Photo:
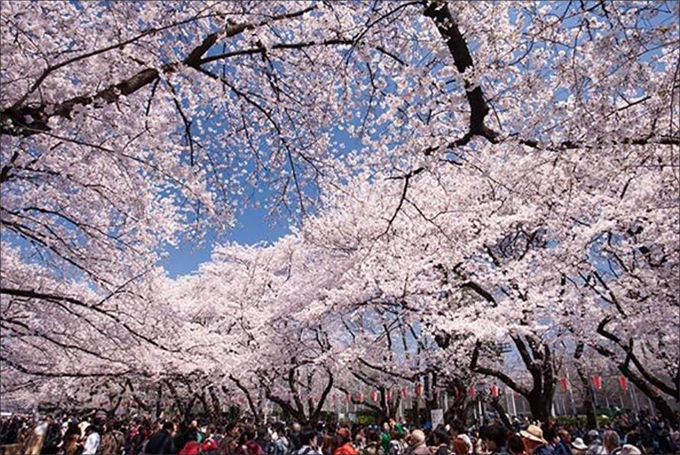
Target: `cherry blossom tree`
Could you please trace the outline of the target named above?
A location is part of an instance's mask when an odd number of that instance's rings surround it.
[[[432,370],[454,382],[450,365],[468,365],[463,378],[475,373],[494,376],[530,400],[535,418],[546,420],[560,365],[576,345],[597,353],[639,387],[677,425],[670,402],[678,397],[677,302],[678,87],[678,5],[672,2],[454,3],[430,0],[357,4],[290,2],[165,3],[13,2],[2,8],[1,185],[3,362],[19,377],[79,377],[137,375],[141,384],[167,378],[167,367],[178,384],[198,371],[201,379],[183,386],[206,397],[210,387],[244,392],[255,415],[261,394],[308,419],[320,411],[331,387],[358,379],[338,373],[348,367],[375,385],[394,372],[395,358],[379,359],[373,341],[389,344],[404,332],[421,360],[407,363],[413,378]],[[224,246],[196,275],[170,283],[156,268],[163,248],[230,225],[241,201],[267,185],[272,212],[287,210],[302,222],[292,236],[267,247]],[[527,370],[524,378],[506,375],[494,350],[498,342],[512,342]],[[308,403],[292,390],[306,386],[320,398]],[[346,321],[366,316],[378,321],[376,328]],[[265,360],[275,366],[268,376],[257,363]],[[364,352],[369,366],[355,363]]]

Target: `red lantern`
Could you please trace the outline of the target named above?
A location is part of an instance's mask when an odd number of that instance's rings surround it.
[[[595,389],[600,390],[601,388],[601,377],[598,375],[592,377]]]
[[[337,402],[337,395],[335,394],[332,395],[332,400],[333,402]]]
[[[475,394],[475,388],[474,386],[470,386],[469,389],[469,394],[470,398],[474,398]]]
[[[656,386],[654,386],[652,392],[652,394],[656,396],[657,395],[659,394],[659,388]]]
[[[362,393],[360,392],[358,392],[356,396],[357,400],[358,403],[362,403],[364,398]]]
[[[403,387],[401,391],[402,392],[402,396],[403,398],[407,398],[408,396],[408,389],[405,387]]]
[[[499,389],[494,383],[491,387],[491,393],[493,397],[498,397],[499,395]]]
[[[346,393],[345,396],[345,400],[347,403],[351,403],[352,400],[351,395],[350,393]]]
[[[560,382],[564,391],[567,391],[568,389],[568,382],[566,378],[562,378],[561,377]]]
[[[619,383],[622,390],[625,391],[627,390],[627,382],[626,377],[622,376],[619,376]]]
[[[371,393],[371,397],[372,401],[377,402],[378,402],[378,395],[379,395],[377,391],[372,391]]]
[[[389,401],[393,400],[392,399],[392,390],[390,389],[389,388],[386,392],[386,399]]]
[[[423,393],[423,389],[422,385],[417,385],[415,388],[415,392],[416,396],[421,397]]]

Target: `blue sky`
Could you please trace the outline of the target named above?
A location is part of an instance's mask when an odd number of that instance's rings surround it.
[[[235,242],[241,244],[254,244],[260,242],[272,242],[290,232],[289,224],[287,219],[272,220],[264,208],[247,207],[242,214],[238,217],[236,226],[217,238],[214,232],[208,234],[206,240],[203,245],[199,247],[191,244],[184,244],[177,248],[171,248],[167,250],[169,257],[160,263],[172,278],[196,271],[200,264],[209,260],[213,249],[219,243]]]

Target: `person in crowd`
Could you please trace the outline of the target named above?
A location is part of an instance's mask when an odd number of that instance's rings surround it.
[[[166,421],[160,430],[152,434],[145,447],[144,453],[153,455],[168,454],[173,454],[178,453],[174,443],[175,429],[174,422]]]
[[[603,445],[598,431],[593,429],[588,432],[586,436],[586,443],[588,444],[588,448],[585,455],[607,455],[607,450]]]
[[[199,433],[197,429],[192,429],[190,428],[187,432],[186,441],[183,447],[179,450],[178,455],[197,455],[201,454],[202,450],[202,446],[199,440]]]
[[[62,449],[63,455],[75,455],[80,449],[79,442],[81,438],[81,431],[79,427],[76,422],[72,421],[68,423],[68,425],[64,435],[62,439]]]
[[[449,448],[450,444],[450,439],[448,434],[446,430],[443,426],[440,426],[431,433],[432,439],[434,455],[450,455],[451,453]]]
[[[337,444],[337,448],[334,450],[333,455],[358,455],[359,453],[356,449],[352,444],[351,432],[347,427],[342,427],[336,431]]]
[[[62,437],[60,424],[54,420],[51,416],[46,417],[47,426],[45,432],[41,454],[46,455],[53,455],[57,453]]]
[[[364,448],[366,444],[365,428],[361,425],[355,427],[353,431],[354,437],[354,446],[357,450],[361,452]]]
[[[578,437],[571,442],[571,451],[572,455],[586,455],[586,450],[587,452],[588,446],[583,442],[582,438]]]
[[[122,431],[120,431],[120,422],[114,421],[104,427],[101,442],[100,454],[119,454],[124,444],[124,436]]]
[[[296,451],[302,446],[300,440],[301,426],[298,422],[294,422],[291,427],[291,431],[289,435],[290,445],[291,450]]]
[[[239,446],[240,433],[241,429],[236,422],[230,422],[225,428],[225,435],[223,439],[219,442],[216,452],[217,455],[231,455],[236,454]],[[283,455],[281,454],[275,454],[278,455]]]
[[[94,425],[89,425],[85,430],[85,442],[83,448],[82,455],[97,455],[100,447],[101,438],[100,434],[100,430]]]
[[[639,455],[643,453],[636,447],[631,444],[626,444],[622,446],[621,445],[619,434],[612,430],[607,430],[603,435],[603,445],[607,450],[609,455]]]
[[[314,429],[310,428],[302,429],[299,435],[301,446],[293,455],[321,455],[321,452],[319,448],[317,433]]]
[[[284,455],[288,453],[290,447],[290,443],[286,435],[286,428],[284,424],[280,422],[275,422],[272,426],[271,441],[269,455]]]
[[[544,433],[544,437],[547,442],[547,446],[550,452],[554,454],[556,449],[560,442],[560,438],[556,429],[554,426],[549,426]]]
[[[452,426],[451,430],[452,436],[452,444],[454,453],[461,455],[467,455],[473,453],[473,443],[471,438],[467,433],[464,425],[462,422],[456,421]]]
[[[240,446],[238,452],[241,455],[264,455],[264,449],[255,441],[256,435],[256,430],[251,426],[247,426],[244,430],[241,435]]]
[[[392,429],[389,422],[387,421],[382,424],[382,430],[380,433],[380,442],[384,453],[388,453],[389,450],[389,446],[391,438],[391,431]]]
[[[527,429],[520,431],[520,436],[522,437],[527,454],[532,455],[553,455],[553,452],[548,443],[544,438],[542,429],[536,425],[529,425]]]
[[[480,437],[484,442],[487,449],[491,455],[508,455],[508,451],[506,447],[507,433],[507,429],[501,426],[496,425],[481,428],[479,433]]]
[[[398,432],[396,428],[392,428],[390,434],[390,441],[388,447],[387,455],[403,455],[407,449],[407,445],[405,441],[405,434]]]
[[[406,453],[408,455],[431,455],[429,450],[425,443],[426,439],[425,433],[421,430],[417,429],[410,432],[410,437],[408,441],[408,447]]]
[[[382,446],[381,445],[381,434],[377,431],[370,431],[367,436],[367,442],[362,452],[363,455],[381,455]]]
[[[513,434],[507,441],[507,446],[508,452],[512,455],[525,455],[526,453],[524,443],[522,438],[518,434]]]
[[[571,442],[571,436],[569,432],[564,429],[558,431],[559,440],[555,446],[554,451],[555,455],[572,455]]]
[[[45,419],[45,421],[41,422],[34,426],[28,437],[25,441],[23,447],[22,453],[29,455],[40,455],[42,451],[43,444],[48,425],[48,423]]]

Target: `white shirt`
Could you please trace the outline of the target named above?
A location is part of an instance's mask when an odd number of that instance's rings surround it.
[[[82,455],[95,455],[99,447],[100,443],[100,436],[97,432],[92,432],[88,437],[85,443]]]

